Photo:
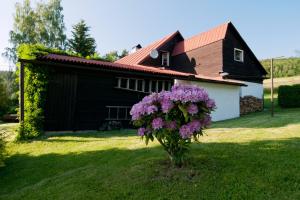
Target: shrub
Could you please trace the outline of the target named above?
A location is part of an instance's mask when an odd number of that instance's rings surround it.
[[[44,108],[45,104],[48,81],[50,74],[49,69],[44,66],[41,66],[37,64],[27,63],[24,66],[24,74],[25,72],[24,81],[24,122],[19,128],[17,139],[26,139],[36,137],[43,133],[44,115]],[[41,45],[36,45],[24,44],[19,46],[18,51],[18,56],[20,59],[33,60],[37,58],[38,56],[45,55],[49,53],[61,53],[61,51],[53,49],[48,49]],[[19,81],[18,78],[17,76],[17,81]]]
[[[152,93],[151,95],[144,97],[142,101],[133,106],[130,112],[134,125],[138,127],[138,135],[145,139],[146,146],[150,140],[153,141],[155,137],[169,155],[171,162],[177,166],[181,166],[184,162],[185,154],[188,152],[189,146],[192,140],[198,141],[199,136],[203,135],[202,130],[210,124],[211,120],[210,113],[215,107],[215,102],[209,98],[207,92],[203,89],[196,86],[180,85],[174,85],[170,91],[163,91],[159,93]]]
[[[287,108],[300,107],[300,84],[295,84],[297,85],[290,85],[279,86],[278,91],[278,102],[279,106],[284,107],[282,108]]]

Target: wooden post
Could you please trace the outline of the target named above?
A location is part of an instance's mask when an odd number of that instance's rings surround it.
[[[25,63],[21,62],[19,76],[19,87],[20,99],[19,103],[20,115],[20,122],[21,124],[24,120],[24,64]]]
[[[275,116],[274,115],[274,104],[273,91],[274,87],[273,78],[273,73],[274,69],[273,68],[273,57],[271,60],[271,69],[270,67],[271,73],[271,117]]]

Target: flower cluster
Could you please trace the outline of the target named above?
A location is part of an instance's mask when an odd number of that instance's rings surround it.
[[[138,131],[138,135],[144,136],[146,131],[151,134],[152,132],[164,129],[179,133],[182,139],[188,139],[199,132],[210,124],[211,120],[209,114],[215,107],[215,102],[210,98],[205,90],[199,87],[191,85],[174,85],[170,91],[163,91],[159,93],[153,93],[143,98],[142,101],[133,106],[130,112],[133,121],[138,123],[141,128]],[[182,114],[182,110],[179,109],[180,106],[185,109],[188,114],[188,119],[185,119]]]

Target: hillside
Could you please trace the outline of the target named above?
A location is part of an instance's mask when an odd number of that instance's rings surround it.
[[[277,88],[281,85],[287,85],[300,84],[300,76],[295,76],[291,77],[285,77],[275,78],[274,81],[274,87]],[[265,90],[266,89],[270,89],[271,87],[271,79],[267,79],[263,81],[264,85]]]
[[[277,77],[287,77],[300,75],[300,57],[290,57],[292,58],[288,58],[278,59],[274,60],[274,76]],[[264,59],[266,60],[261,60],[261,63],[269,74],[270,74],[270,59]]]

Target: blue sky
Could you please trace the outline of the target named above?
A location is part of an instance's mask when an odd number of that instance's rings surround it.
[[[188,0],[184,1],[176,0],[86,0],[61,0],[63,5],[67,35],[70,35],[71,27],[81,19],[85,20],[91,28],[91,33],[97,42],[97,50],[102,54],[112,50],[116,50],[129,49],[136,44],[139,43],[144,46],[164,36],[177,30],[181,32],[184,37],[189,37],[200,32],[205,31],[217,25],[231,20],[242,36],[259,59],[280,56],[296,56],[295,50],[300,50],[300,1],[296,0],[283,1],[275,0],[254,0],[248,1],[244,0]],[[13,22],[14,4],[19,1],[9,0],[1,0],[0,15],[0,51],[1,53],[8,44],[8,33],[12,28]],[[4,58],[0,58],[0,69],[7,69],[7,64]]]

